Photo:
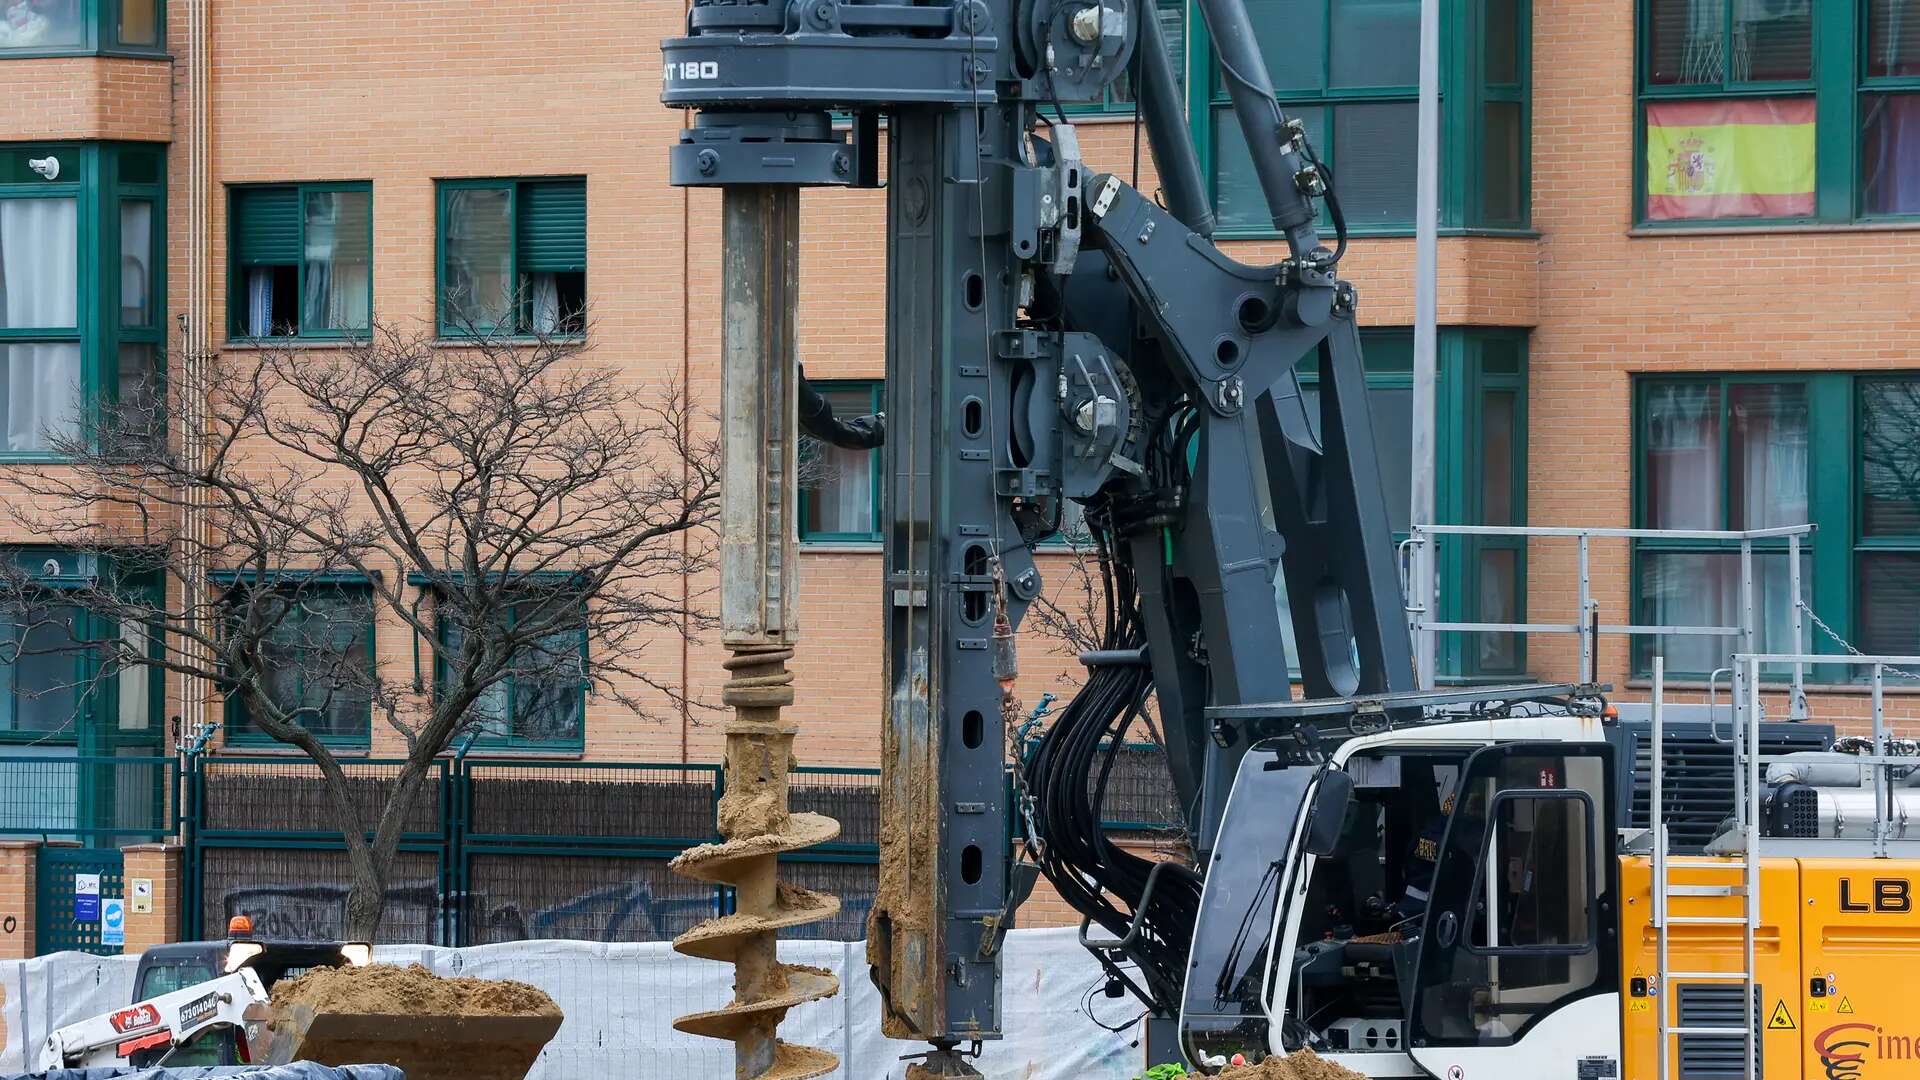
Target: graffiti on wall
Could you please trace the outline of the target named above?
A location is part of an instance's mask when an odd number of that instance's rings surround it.
[[[491,900],[483,893],[468,896],[468,935],[475,943],[560,938],[607,942],[668,940],[698,922],[717,915],[713,896],[657,896],[647,881],[624,881],[591,888],[554,903],[530,907],[515,899]],[[335,884],[271,884],[233,887],[219,898],[223,921],[239,914],[250,917],[259,936],[284,940],[336,940],[344,934],[348,886]],[[433,881],[416,881],[391,885],[383,924],[389,937],[442,945],[442,896]],[[846,938],[859,937],[872,903],[872,896],[848,896],[836,922]]]

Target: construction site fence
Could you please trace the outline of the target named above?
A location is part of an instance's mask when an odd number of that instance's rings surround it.
[[[379,942],[467,946],[535,939],[640,942],[669,940],[703,920],[732,912],[731,889],[681,878],[667,867],[688,846],[720,840],[714,824],[726,781],[719,765],[472,757],[436,760],[407,810],[378,937]],[[258,933],[292,940],[343,937],[351,872],[333,802],[315,765],[301,757],[219,755],[191,757],[184,773],[186,935],[220,936],[232,916],[248,915]],[[841,940],[861,938],[878,884],[879,770],[809,766],[796,769],[790,780],[790,807],[832,816],[842,827],[836,840],[781,857],[784,880],[841,898],[836,918],[799,929],[789,936]],[[1160,747],[1129,745],[1117,758],[1106,788],[1109,827],[1121,832],[1171,829],[1178,820]],[[359,820],[369,831],[404,763],[390,758],[341,762]]]

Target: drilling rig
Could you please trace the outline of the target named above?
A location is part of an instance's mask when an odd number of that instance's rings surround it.
[[[1746,1079],[1852,1053],[1807,1022],[1853,962],[1875,1008],[1896,983],[1868,944],[1918,933],[1887,786],[1907,775],[1880,738],[1854,759],[1852,793],[1780,792],[1757,769],[1762,752],[1831,738],[1831,728],[1763,723],[1762,658],[1747,632],[1733,723],[1712,722],[1670,790],[1658,705],[1651,729],[1622,727],[1587,664],[1578,682],[1419,689],[1367,400],[1354,287],[1339,276],[1348,236],[1334,173],[1278,102],[1244,0],[1196,0],[1285,258],[1252,266],[1223,253],[1160,23],[1143,0],[693,0],[685,35],[664,42],[664,103],[692,113],[669,157],[673,184],[722,188],[726,467],[722,618],[734,653],[723,844],[686,854],[682,870],[739,888],[739,913],[683,936],[681,949],[739,964],[734,1003],[680,1026],[735,1041],[741,1080],[799,1080],[831,1070],[831,1054],[780,1045],[772,1029],[790,1006],[832,990],[830,979],[776,962],[774,932],[830,915],[834,901],[777,883],[776,855],[832,836],[831,822],[786,812],[793,595],[793,441],[799,428],[840,445],[882,445],[884,569],[871,594],[884,613],[880,882],[866,942],[887,1035],[927,1044],[910,1077],[977,1077],[971,1058],[1001,1031],[1000,950],[1038,873],[1085,917],[1081,934],[1116,988],[1146,1004],[1149,1062],[1179,1058],[1202,1069],[1308,1047],[1370,1075],[1669,1080],[1674,1062],[1713,1060]],[[800,376],[794,338],[800,188],[883,188],[887,266],[885,418],[833,418]],[[1082,655],[1086,684],[1006,779],[1017,626],[1042,587],[1033,548],[1058,531],[1071,503],[1082,506],[1106,600],[1103,641]],[[1191,860],[1152,863],[1115,845],[1101,829],[1100,792],[1118,747],[1156,721]],[[1085,163],[1066,105],[1098,100],[1125,75],[1160,179],[1158,198]],[[1762,809],[1777,794],[1811,810],[1781,827],[1835,831],[1788,849]],[[1714,843],[1674,844],[1668,815],[1709,826],[1733,818]],[[1845,812],[1876,790],[1871,849]],[[1721,801],[1685,790],[1718,769],[1735,781]],[[1317,398],[1302,392],[1301,366],[1318,370]],[[1772,543],[1780,532],[1713,538]],[[1008,857],[1017,818],[1025,859]]]
[[[664,102],[696,111],[671,154],[672,183],[723,189],[727,376],[736,377],[734,334],[760,343],[762,390],[725,389],[729,482],[752,486],[766,531],[793,499],[767,493],[780,468],[733,469],[735,446],[793,426],[794,407],[775,387],[798,372],[790,335],[798,276],[765,254],[794,223],[801,186],[884,187],[887,210],[884,573],[876,595],[885,612],[881,886],[870,922],[869,952],[890,1035],[928,1041],[927,1074],[969,1075],[961,1048],[999,1033],[999,946],[1038,867],[1003,855],[1015,810],[1003,795],[1014,629],[1042,587],[1031,549],[1057,530],[1069,499],[1085,504],[1109,573],[1123,577],[1109,648],[1090,658],[1090,687],[1067,713],[1072,728],[1123,736],[1151,687],[1165,724],[1168,761],[1199,856],[1207,855],[1247,736],[1208,725],[1207,706],[1285,700],[1291,692],[1272,580],[1281,567],[1295,596],[1301,678],[1310,696],[1410,691],[1413,673],[1365,395],[1352,286],[1337,278],[1345,222],[1302,126],[1279,110],[1246,12],[1239,0],[1202,3],[1287,259],[1275,266],[1241,265],[1211,244],[1212,217],[1159,22],[1136,0],[986,0],[909,4],[809,0],[792,3],[695,3],[685,36],[664,44]],[[1130,73],[1167,205],[1085,165],[1064,104],[1095,100]],[[1141,994],[1174,1008],[1202,874],[1174,866],[1140,904]],[[763,582],[775,562],[791,586],[792,545],[770,530],[738,561],[723,547],[723,580]],[[1085,855],[1112,863],[1110,884],[1137,899],[1152,870],[1087,838]],[[1323,377],[1317,431],[1293,367],[1315,355]],[[1070,881],[1074,854],[1063,839],[1040,865]],[[763,1076],[772,1036],[764,1033],[740,1075]],[[734,227],[745,202],[780,208],[751,227]],[[1315,213],[1323,196],[1340,238],[1323,246]],[[762,995],[743,969],[734,1009]],[[1067,772],[1081,764],[1077,747],[1046,756]],[[734,270],[746,264],[769,270],[736,290]],[[1133,916],[1110,904],[1101,919],[1123,929]],[[746,637],[773,639],[763,618]]]

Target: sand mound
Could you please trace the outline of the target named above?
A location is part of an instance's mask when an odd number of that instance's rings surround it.
[[[276,1009],[306,1004],[318,1012],[400,1015],[510,1016],[559,1016],[561,1011],[546,992],[522,982],[439,976],[417,964],[403,968],[392,965],[372,965],[365,967],[316,968],[290,980],[281,980],[272,988],[271,1001]]]
[[[375,965],[362,968],[321,968],[275,984],[271,996],[275,1042],[268,1052],[271,1061],[311,1060],[331,1066],[375,1062],[396,1065],[411,1080],[522,1080],[562,1022],[562,1012],[545,992],[524,983],[438,976],[420,966]]]

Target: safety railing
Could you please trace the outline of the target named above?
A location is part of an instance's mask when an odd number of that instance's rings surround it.
[[[1754,566],[1757,541],[1780,541],[1785,543],[1792,608],[1792,638],[1796,648],[1805,646],[1806,631],[1800,602],[1803,542],[1816,528],[1807,524],[1750,530],[1700,530],[1478,525],[1415,525],[1404,549],[1438,544],[1441,537],[1482,537],[1573,540],[1577,547],[1576,611],[1573,622],[1503,622],[1450,620],[1431,617],[1439,610],[1439,584],[1431,598],[1421,598],[1410,578],[1407,583],[1406,608],[1411,620],[1417,654],[1430,659],[1421,670],[1431,670],[1439,635],[1446,633],[1571,634],[1579,637],[1580,661],[1578,683],[1598,683],[1598,639],[1602,634],[1734,638],[1738,643],[1728,654],[1756,652],[1760,644]],[[1602,622],[1592,580],[1593,542],[1604,539],[1639,541],[1693,541],[1737,545],[1740,561],[1738,619],[1734,625],[1679,625]],[[1806,717],[1805,674],[1806,660],[1791,661],[1791,696],[1794,719]]]
[[[1789,665],[1838,665],[1853,669],[1867,668],[1871,702],[1871,753],[1849,755],[1848,763],[1869,768],[1874,798],[1874,821],[1870,839],[1874,857],[1887,857],[1892,836],[1891,786],[1890,768],[1914,769],[1920,762],[1914,755],[1893,753],[1886,714],[1886,678],[1890,673],[1906,680],[1920,679],[1920,656],[1871,655],[1861,654],[1840,655],[1797,653],[1744,653],[1734,656],[1735,683],[1734,718],[1741,747],[1759,747],[1759,725],[1766,719],[1765,699],[1768,692],[1759,675],[1765,668]],[[1744,810],[1754,822],[1759,820],[1762,790],[1759,754],[1747,757],[1747,767],[1735,775],[1744,786],[1738,791]]]
[[[7,751],[0,747],[0,836],[31,837],[46,840],[77,840],[94,847],[165,840],[175,833],[178,816],[178,763],[173,757],[78,755],[70,753]]]

